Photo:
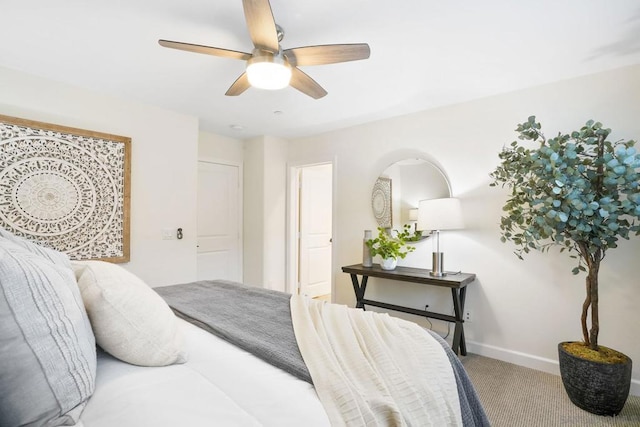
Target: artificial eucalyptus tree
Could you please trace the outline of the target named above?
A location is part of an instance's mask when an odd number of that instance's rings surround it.
[[[607,139],[611,132],[600,123],[589,120],[580,130],[547,139],[541,131],[541,126],[533,116],[516,128],[520,139],[538,143],[537,148],[528,148],[515,140],[499,154],[501,163],[491,175],[493,179],[491,186],[502,185],[512,190],[503,209],[505,215],[501,218],[502,242],[511,241],[517,245],[516,255],[520,258],[533,249],[544,252],[554,245],[561,245],[560,251],[568,251],[579,261],[572,273],[586,272],[586,297],[582,308],[581,325],[585,344],[598,351],[599,318],[598,313],[598,276],[600,264],[608,250],[616,247],[619,238],[629,239],[630,234],[640,235],[640,157],[632,140],[620,140],[612,142]],[[591,320],[589,329],[587,321],[589,313]]]

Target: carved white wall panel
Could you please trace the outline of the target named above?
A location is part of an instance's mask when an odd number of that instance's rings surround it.
[[[47,246],[66,253],[73,259],[104,259],[116,262],[125,262],[129,260],[129,210],[130,142],[129,138],[70,128],[4,116],[0,116],[0,226],[17,235],[43,243]]]

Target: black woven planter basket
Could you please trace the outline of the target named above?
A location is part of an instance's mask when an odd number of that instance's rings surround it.
[[[595,414],[613,416],[618,414],[623,408],[629,394],[632,371],[632,362],[630,358],[626,364],[607,364],[583,359],[566,352],[560,342],[558,348],[561,377],[566,391],[571,401],[578,407]]]

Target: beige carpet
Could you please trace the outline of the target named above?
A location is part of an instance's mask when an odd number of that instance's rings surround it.
[[[470,377],[485,408],[488,417],[493,427],[509,427],[602,426],[611,426],[640,427],[640,397],[630,395],[623,410],[617,417],[606,417],[594,415],[579,408],[572,404],[563,387],[560,376],[551,374],[472,354],[460,358]]]

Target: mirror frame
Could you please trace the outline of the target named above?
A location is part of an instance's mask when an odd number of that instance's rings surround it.
[[[395,204],[407,202],[401,197],[393,194],[393,181],[389,176],[388,171],[395,166],[418,164],[422,163],[425,166],[429,167],[429,171],[437,175],[442,178],[443,188],[442,194],[437,194],[432,198],[447,197],[452,197],[451,184],[447,176],[439,165],[428,159],[423,156],[414,156],[402,158],[387,165],[375,181],[371,195],[371,209],[378,226],[385,229],[389,232],[394,229],[402,229],[405,224],[413,222],[412,227],[415,233],[415,223],[411,220],[405,221],[402,214],[394,216],[394,212]],[[424,240],[431,235],[416,235],[415,241]],[[408,202],[417,208],[419,200],[412,201]],[[420,200],[430,197],[424,197],[420,196]]]

